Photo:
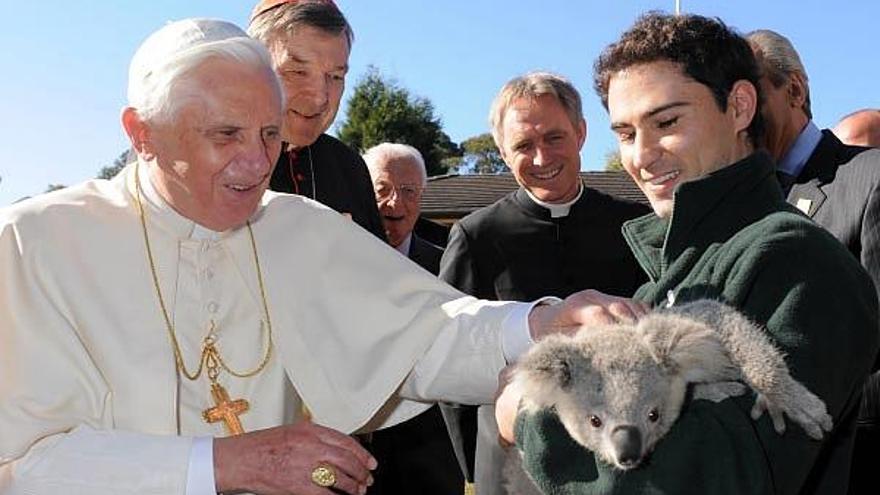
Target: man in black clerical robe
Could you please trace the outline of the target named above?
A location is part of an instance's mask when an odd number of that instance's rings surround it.
[[[650,212],[646,206],[612,197],[585,186],[580,179],[580,150],[586,138],[586,123],[582,115],[580,95],[569,82],[556,74],[531,73],[507,82],[495,99],[490,114],[494,139],[502,157],[521,187],[491,205],[466,216],[453,227],[441,263],[440,277],[459,289],[476,297],[500,300],[529,300],[537,295],[566,296],[583,289],[592,289],[620,296],[630,296],[646,279],[627,246],[621,232],[622,222]],[[477,436],[475,453],[467,446],[469,439],[463,439],[477,495],[505,494],[500,481],[504,454],[499,444],[493,406],[481,406],[477,414]],[[472,430],[472,418],[465,414],[461,420],[463,431]]]
[[[270,181],[271,190],[302,195],[318,201],[345,215],[381,239],[385,240],[366,166],[359,155],[337,139],[326,134],[336,115],[343,92],[353,34],[350,26],[342,13],[333,2],[305,2],[266,0],[257,3],[251,15],[248,33],[265,44],[270,51],[273,66],[284,88],[284,124],[282,129],[283,147]]]

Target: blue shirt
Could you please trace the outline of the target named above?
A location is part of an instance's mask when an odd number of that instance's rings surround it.
[[[818,145],[822,137],[822,134],[818,127],[810,120],[801,132],[788,152],[782,158],[777,165],[777,170],[784,172],[793,177],[798,177],[802,171],[807,161]]]

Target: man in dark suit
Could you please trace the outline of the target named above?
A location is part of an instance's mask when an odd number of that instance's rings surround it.
[[[491,205],[466,216],[452,228],[449,241],[441,263],[441,278],[468,294],[487,299],[532,300],[535,296],[548,295],[563,297],[588,287],[615,295],[630,296],[646,278],[630,252],[621,233],[622,222],[649,212],[645,206],[616,199],[585,186],[580,179],[580,150],[586,139],[587,131],[579,94],[569,81],[555,74],[536,72],[513,79],[503,87],[493,103],[490,118],[494,139],[502,157],[520,185],[519,189]],[[505,493],[501,483],[501,469],[504,453],[499,445],[493,406],[481,406],[477,414],[478,431],[474,472],[476,494],[481,495]]]
[[[462,494],[464,487],[464,477],[456,458],[440,406],[434,406],[407,422],[373,433],[370,442],[370,450],[380,463],[374,474],[375,483],[368,493],[389,494],[404,494],[413,493],[437,495]],[[390,245],[432,274],[438,274],[442,249],[417,236],[413,230],[420,213],[420,200],[426,181],[426,172],[422,156],[414,147],[401,144],[383,143],[367,150],[363,157],[369,169],[377,203],[386,236]]]
[[[299,194],[316,200],[347,216],[373,234],[384,240],[368,172],[360,156],[337,139],[325,133],[335,118],[343,92],[353,34],[351,27],[335,3],[329,0],[261,0],[255,7],[251,15],[248,33],[265,44],[270,51],[273,66],[284,88],[285,98],[282,152],[277,162],[270,180],[270,188],[276,191]]]
[[[812,122],[808,77],[797,53],[789,40],[780,34],[767,30],[751,32],[747,37],[762,69],[761,88],[765,98],[763,113],[768,124],[766,147],[777,163],[777,174],[787,194],[787,200],[825,228],[844,244],[868,271],[876,287],[880,289],[880,150],[843,144],[830,130],[821,130]],[[880,486],[880,471],[870,465],[880,449],[880,378],[875,371],[866,384],[858,422],[850,483],[850,494],[865,487],[875,490]]]
[[[842,118],[835,126],[832,131],[843,143],[856,146],[875,147],[880,147],[880,109],[863,109],[849,114]]]

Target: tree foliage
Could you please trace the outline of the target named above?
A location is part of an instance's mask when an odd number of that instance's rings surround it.
[[[605,171],[624,171],[619,150],[609,150],[605,155]]]
[[[454,158],[450,160],[450,166],[455,168],[461,173],[492,174],[503,172],[507,170],[506,166],[495,143],[491,133],[486,133],[471,137],[459,144],[463,156]]]
[[[111,179],[121,171],[128,162],[129,149],[125,149],[117,156],[112,165],[103,167],[99,172],[97,178],[102,179]]]
[[[392,142],[408,144],[419,150],[423,156],[428,175],[436,175],[446,173],[449,160],[444,160],[461,154],[457,146],[442,129],[441,119],[434,114],[433,104],[427,99],[412,96],[408,90],[400,87],[393,81],[383,78],[375,67],[370,67],[365,75],[356,85],[352,96],[348,102],[345,119],[338,129],[338,136],[340,140],[360,152],[383,142]]]
[[[111,179],[121,171],[128,162],[129,149],[124,149],[113,162],[113,164],[108,166],[102,167],[98,174],[97,178],[102,179]],[[50,192],[65,188],[65,184],[51,183],[46,188],[45,192]]]

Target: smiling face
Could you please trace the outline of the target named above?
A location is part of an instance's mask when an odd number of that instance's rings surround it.
[[[577,195],[579,186],[580,152],[586,138],[586,123],[582,119],[577,125],[573,124],[564,108],[553,95],[542,95],[534,98],[515,98],[506,109],[501,124],[501,142],[499,148],[500,154],[520,185],[525,188],[540,200],[549,203],[565,203]]]
[[[285,94],[285,109],[283,133],[285,141],[297,147],[310,145],[329,128],[336,116],[345,84],[345,78],[348,69],[349,45],[344,33],[332,34],[311,26],[301,26],[291,33],[280,36],[269,45],[274,68],[282,83]]]
[[[271,172],[280,152],[281,106],[280,88],[271,71],[221,59],[211,59],[199,65],[171,94],[178,102],[178,109],[171,122],[147,124],[145,133],[149,153],[154,156],[157,166],[152,168],[152,180],[159,193],[179,213],[212,230],[222,231],[243,225],[256,209],[267,186]]]
[[[678,64],[663,61],[631,66],[616,73],[610,80],[608,94],[608,108],[613,131],[617,137],[623,166],[649,200],[656,214],[661,217],[669,217],[673,208],[673,193],[678,184],[698,179],[748,156],[752,149],[745,131],[754,116],[756,97],[755,87],[745,80],[737,81],[731,90],[726,111],[721,111],[709,88],[684,74]]]
[[[423,178],[421,170],[409,157],[388,158],[384,162],[370,168],[377,200],[377,204],[389,244],[395,247],[399,246],[413,230],[420,213],[420,204],[423,187]]]

